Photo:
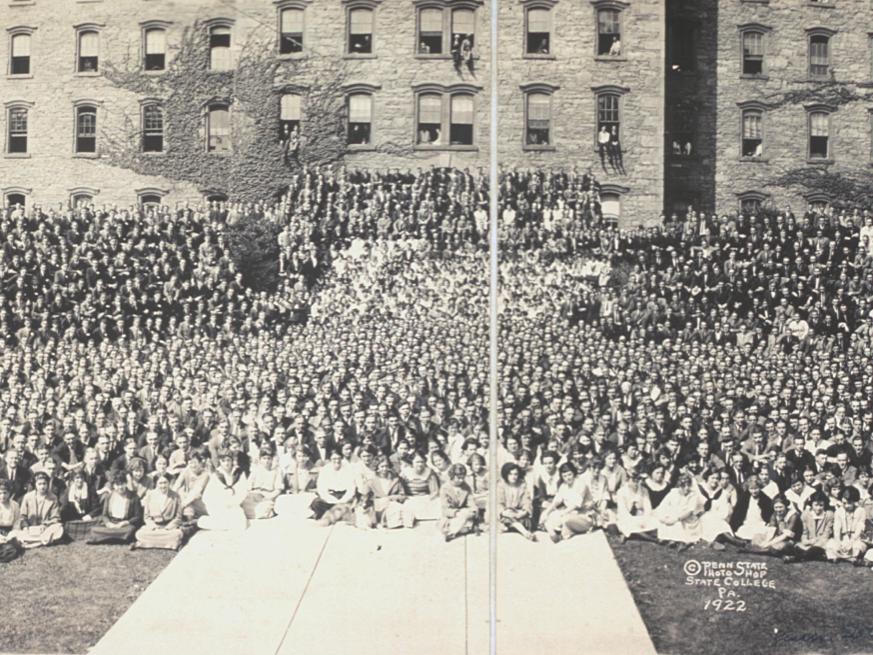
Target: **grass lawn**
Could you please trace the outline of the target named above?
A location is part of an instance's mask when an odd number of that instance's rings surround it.
[[[3,594],[2,612],[4,617],[0,623],[0,651],[39,653],[86,653],[128,608],[169,562],[176,553],[161,550],[131,551],[125,546],[108,545],[88,546],[81,541],[27,551],[12,563],[0,564],[0,588]]]
[[[787,565],[777,559],[740,553],[730,550],[720,552],[698,546],[680,553],[667,547],[648,542],[632,541],[622,544],[611,538],[610,543],[658,653],[685,654],[753,655],[759,653],[793,655],[803,653],[873,653],[873,571],[844,564],[819,562]],[[774,581],[775,589],[752,587],[731,587],[746,605],[746,611],[719,611],[705,607],[706,601],[718,598],[718,588],[687,585],[683,568],[689,560],[713,562],[743,562],[766,563],[766,579]]]

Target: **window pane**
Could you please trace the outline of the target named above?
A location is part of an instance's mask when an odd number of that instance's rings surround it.
[[[372,10],[366,9],[355,9],[350,12],[350,34],[372,34],[373,14]]]
[[[744,54],[747,56],[763,56],[763,36],[761,33],[753,32],[746,32],[744,35]]]
[[[420,12],[420,32],[442,32],[442,11],[438,9],[425,9]]]
[[[163,115],[161,109],[157,106],[151,105],[144,108],[143,118],[144,120],[144,129],[147,131],[163,131]]]
[[[281,97],[280,116],[281,120],[300,120],[301,114],[301,96],[296,94],[286,94]]]
[[[451,122],[454,124],[462,124],[473,125],[473,108],[474,106],[473,97],[469,95],[454,95],[451,100]]]
[[[550,11],[546,9],[531,9],[528,13],[528,31],[535,33],[546,33],[551,31]]]
[[[97,57],[99,44],[97,32],[89,31],[80,33],[79,46],[79,53],[80,57]]]
[[[12,37],[12,57],[30,57],[30,35],[24,34],[19,34]]]
[[[604,217],[615,218],[620,218],[620,197],[618,194],[610,193],[605,193],[600,196],[601,212]]]
[[[96,135],[96,112],[91,108],[80,108],[78,112],[77,131],[78,136],[83,137],[92,137]]]
[[[828,136],[828,115],[824,113],[814,113],[810,115],[810,132],[811,136],[822,136],[824,137]]]
[[[620,33],[619,22],[619,12],[615,10],[600,10],[598,13],[598,27],[600,34],[618,35]]]
[[[618,96],[612,95],[600,95],[598,98],[598,118],[600,122],[618,122],[619,118],[618,105]]]
[[[354,123],[369,123],[371,120],[371,96],[367,94],[354,94],[349,97],[349,122]]]
[[[281,32],[286,33],[303,33],[303,9],[284,9],[281,14]]]
[[[761,139],[761,115],[757,112],[745,112],[743,120],[743,138],[748,139]]]
[[[538,93],[533,93],[528,96],[528,119],[530,124],[538,123],[546,123],[541,127],[548,127],[548,122],[550,119],[550,96]]]
[[[9,113],[9,129],[11,134],[27,134],[27,119],[28,117],[27,110],[23,108],[12,108]]]
[[[209,109],[209,138],[208,149],[211,151],[217,151],[221,152],[230,150],[230,134],[229,111],[226,107],[215,107]]]
[[[452,34],[475,34],[474,26],[475,22],[474,17],[474,13],[472,10],[461,9],[452,11]]]
[[[145,50],[146,54],[164,54],[166,46],[165,41],[165,31],[162,29],[150,29],[146,31],[145,38]]]
[[[428,94],[419,96],[419,123],[436,124],[441,124],[442,101],[441,97],[437,95]]]

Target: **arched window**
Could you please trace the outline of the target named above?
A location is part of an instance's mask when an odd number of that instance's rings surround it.
[[[301,109],[301,95],[293,93],[286,93],[281,96],[280,105],[280,138],[287,138],[295,129],[299,130],[300,126],[302,110]]]
[[[144,106],[142,116],[142,146],[143,152],[163,152],[164,146],[164,118],[163,111],[160,105],[156,103],[152,103]]]
[[[441,130],[442,130],[442,95],[426,93],[418,96],[418,112],[417,135],[417,143],[424,145],[440,145],[443,143]]]
[[[21,193],[8,193],[6,196],[6,207],[26,206],[26,196]]]
[[[613,93],[602,93],[597,96],[597,129],[599,134],[605,128],[608,133],[619,136],[621,124],[620,117],[620,95]]]
[[[31,71],[30,66],[31,40],[31,35],[26,33],[18,33],[11,36],[10,64],[9,71],[11,75],[29,75]]]
[[[829,141],[830,123],[830,117],[829,113],[822,111],[810,111],[808,118],[808,140],[809,144],[808,153],[810,159],[829,159],[831,150]]]
[[[830,71],[830,35],[822,33],[814,33],[809,36],[809,74],[811,79],[827,79]]]
[[[597,23],[598,27],[597,38],[597,54],[601,56],[606,56],[611,55],[616,56],[621,54],[621,12],[616,9],[608,8],[610,9],[600,9],[597,13]]]
[[[147,71],[159,71],[165,69],[166,61],[166,29],[155,27],[144,30],[144,69]]]
[[[75,122],[76,131],[75,148],[75,152],[82,154],[96,153],[97,131],[97,114],[96,107],[92,105],[81,105],[76,107]]]
[[[443,37],[443,10],[435,8],[422,8],[419,12],[418,39],[419,45],[418,50],[419,54],[442,54],[444,50]]]
[[[348,96],[347,101],[348,116],[347,145],[367,145],[371,143],[372,121],[372,95],[368,93],[353,93]]]
[[[233,67],[231,45],[231,27],[228,25],[215,25],[210,28],[209,35],[209,40],[210,56],[209,67],[211,70],[222,71],[231,70]]]
[[[304,39],[304,10],[301,8],[285,8],[280,11],[280,54],[288,54],[299,53],[303,51]]]
[[[741,156],[747,158],[757,158],[762,156],[763,152],[763,112],[758,109],[746,109],[742,111],[742,133]]]
[[[531,92],[526,95],[526,116],[525,145],[530,146],[549,146],[552,142],[551,119],[551,94],[539,92]]]
[[[162,202],[162,197],[158,195],[154,194],[144,194],[139,197],[139,204],[143,207],[148,209],[161,207],[160,206]]]
[[[763,31],[751,30],[746,30],[742,34],[743,67],[742,71],[744,75],[750,75],[755,76],[762,75],[764,71],[764,42],[765,36]]]
[[[7,138],[7,153],[14,154],[24,154],[28,152],[28,136],[29,130],[28,123],[29,113],[27,107],[17,106],[13,106],[8,109],[7,118],[8,131]]]
[[[350,54],[372,54],[373,50],[373,33],[374,11],[365,7],[351,8],[348,13],[348,47],[347,52]]]
[[[209,106],[207,120],[207,148],[209,152],[222,153],[227,153],[231,151],[231,132],[229,108],[226,104],[214,104]]]
[[[621,198],[620,194],[612,192],[605,192],[600,194],[600,199],[601,211],[603,218],[613,221],[618,221],[621,215]]]
[[[474,98],[472,94],[455,94],[451,96],[450,119],[450,145],[474,145]]]
[[[551,9],[543,7],[531,7],[526,12],[526,29],[525,52],[528,55],[549,55],[551,51],[552,15]]]
[[[99,68],[99,33],[95,30],[81,30],[78,34],[78,58],[77,71],[81,73],[91,73],[98,72]]]
[[[456,44],[462,43],[465,39],[469,40],[471,46],[475,45],[475,12],[470,9],[454,9],[451,15],[451,28],[453,49]]]

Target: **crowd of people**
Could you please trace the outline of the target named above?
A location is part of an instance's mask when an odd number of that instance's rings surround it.
[[[600,217],[598,182],[587,172],[506,169],[500,179],[499,443],[488,444],[488,192],[486,176],[447,168],[413,172],[303,168],[290,179],[287,192],[272,202],[150,208],[5,209],[0,219],[4,348],[0,354],[0,560],[67,539],[177,549],[197,529],[242,530],[252,521],[289,516],[329,525],[343,520],[364,529],[400,529],[435,520],[447,541],[485,526],[489,486],[497,487],[497,520],[504,530],[559,541],[594,529],[686,547],[699,542],[784,558],[867,561],[870,499],[873,355],[870,344],[873,217],[857,212],[796,216],[789,210],[752,215],[660,217],[655,227],[621,229]],[[271,223],[278,236],[278,289],[256,293],[245,285],[225,236],[228,225],[252,218]],[[486,464],[490,445],[498,451],[501,479],[490,481]]]

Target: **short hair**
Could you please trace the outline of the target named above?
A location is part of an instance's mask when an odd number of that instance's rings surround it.
[[[571,472],[574,476],[578,474],[578,470],[575,465],[569,462],[564,462],[559,468],[559,472],[562,477],[564,473]]]
[[[34,483],[41,481],[46,481],[44,482],[48,483],[50,479],[48,475],[44,472],[40,471],[34,475]]]
[[[467,471],[466,467],[463,464],[457,463],[450,466],[448,470],[448,474],[450,478],[466,477]]]
[[[858,489],[853,486],[844,488],[841,495],[843,500],[850,503],[857,503],[860,499],[860,494]]]
[[[485,466],[486,460],[482,455],[478,453],[473,453],[468,459],[467,464],[472,467],[474,461]]]
[[[522,475],[522,471],[520,467],[516,463],[512,462],[507,462],[502,465],[501,471],[501,478],[506,482],[508,482],[509,475],[514,471],[518,472],[520,477]]]

